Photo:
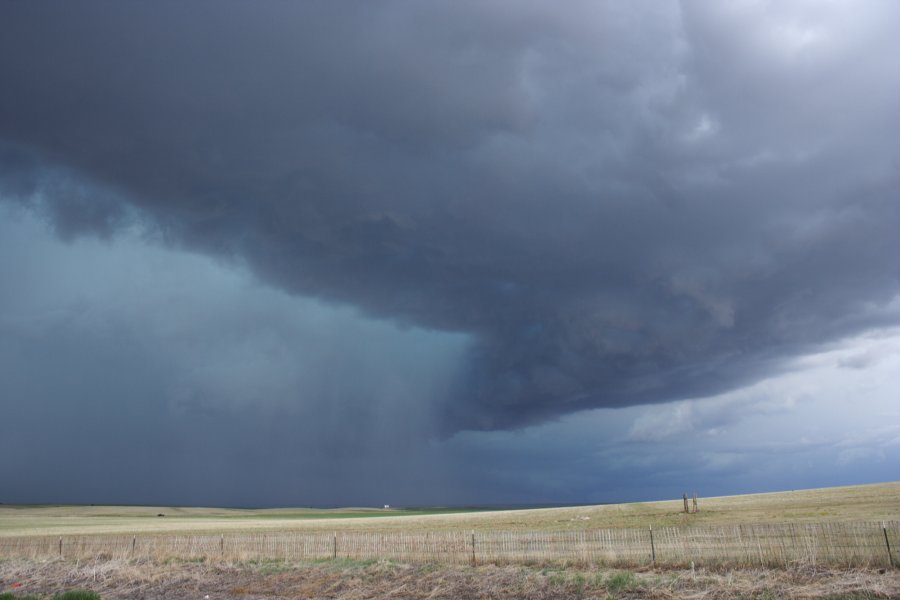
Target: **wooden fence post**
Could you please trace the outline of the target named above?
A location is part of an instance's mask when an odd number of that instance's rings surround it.
[[[62,544],[63,544],[62,540],[62,536],[60,536],[59,539],[59,556],[62,557]]]
[[[688,500],[687,494],[685,492],[683,495],[683,499],[684,511],[685,513],[689,513]]]
[[[887,534],[886,523],[884,520],[882,524],[883,526],[883,533],[886,545],[889,558],[889,563],[892,568],[894,563],[890,546],[889,539]]]
[[[476,566],[476,561],[475,538],[475,532],[476,531],[472,530],[471,535],[471,539],[472,561],[472,567]]]
[[[333,535],[333,559],[336,559],[337,555],[337,539],[336,532],[334,532]]]
[[[136,540],[136,535],[133,536],[131,551],[131,552],[133,556],[135,552]]]
[[[654,538],[653,534],[652,525],[650,525],[649,530],[650,535],[651,551],[651,561],[654,565],[655,563],[655,549]]]
[[[224,534],[221,534],[220,541],[220,552],[223,556],[224,554]]]

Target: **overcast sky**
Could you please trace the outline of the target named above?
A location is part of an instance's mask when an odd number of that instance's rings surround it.
[[[249,505],[449,504],[603,502],[720,494],[895,480],[900,474],[900,74],[900,4],[891,0],[742,2],[465,1],[139,3],[91,0],[80,2],[4,2],[0,10],[0,502]]]

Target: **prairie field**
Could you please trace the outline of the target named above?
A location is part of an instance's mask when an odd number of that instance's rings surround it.
[[[682,500],[614,505],[485,512],[387,509],[231,509],[83,506],[0,506],[0,546],[12,550],[0,559],[0,596],[46,598],[76,588],[97,592],[104,598],[323,598],[343,600],[380,597],[403,598],[693,598],[716,599],[824,598],[850,600],[900,598],[900,571],[888,561],[879,521],[887,521],[893,547],[899,546],[900,483],[700,499],[700,513],[684,515]],[[728,529],[749,537],[737,542],[695,536]],[[827,548],[840,532],[848,532],[864,545]],[[428,555],[444,539],[457,541],[459,546]],[[657,534],[655,552],[648,537],[650,525]],[[782,533],[766,548],[766,532]],[[613,542],[617,556],[605,555],[608,540]],[[671,534],[693,536],[692,541],[668,538]],[[520,559],[514,554],[525,547],[530,554]],[[513,555],[502,553],[511,542]],[[599,534],[598,543],[583,544]],[[860,527],[872,529],[860,538]],[[627,540],[640,529],[640,539]]]
[[[727,525],[790,522],[795,523],[900,520],[900,482],[707,498],[699,497],[699,513],[685,515],[681,498],[662,501],[558,508],[476,511],[460,509],[378,509],[374,508],[312,509],[299,508],[253,509],[117,506],[24,506],[0,505],[0,536],[177,533],[211,533],[285,531],[331,532],[336,531],[408,531],[412,532],[470,530],[585,530],[605,528],[646,528]]]

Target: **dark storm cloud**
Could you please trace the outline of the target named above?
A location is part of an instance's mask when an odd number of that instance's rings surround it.
[[[0,166],[4,193],[49,212],[61,236],[111,232],[133,217],[167,243],[246,263],[263,280],[290,292],[353,305],[370,314],[429,329],[471,334],[476,341],[466,379],[443,409],[441,430],[501,428],[536,422],[583,408],[658,402],[726,390],[774,371],[782,360],[826,341],[897,320],[884,306],[899,292],[900,214],[897,122],[900,76],[889,58],[898,51],[893,29],[900,9],[889,1],[855,6],[685,4],[577,2],[561,8],[544,3],[471,2],[397,3],[4,3],[0,9]]]

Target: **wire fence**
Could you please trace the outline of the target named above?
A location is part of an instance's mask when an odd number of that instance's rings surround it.
[[[614,566],[657,565],[685,566],[690,565],[774,566],[821,565],[848,567],[900,567],[900,521],[751,524],[679,528],[605,529],[571,531],[493,531],[385,532],[344,531],[331,533],[286,531],[258,533],[171,535],[113,535],[0,537],[0,557],[43,558],[51,557],[117,559],[134,558],[204,560],[271,560],[373,559],[454,564],[495,564],[560,562]]]

